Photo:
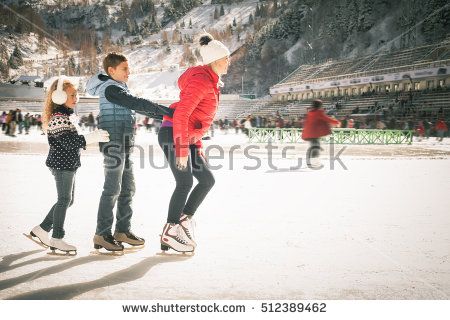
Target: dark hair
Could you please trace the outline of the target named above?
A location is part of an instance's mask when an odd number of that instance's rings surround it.
[[[199,41],[201,46],[208,45],[208,43],[214,40],[212,36],[210,34],[206,34],[202,36]]]
[[[318,99],[314,100],[312,102],[312,107],[316,109],[321,108],[323,103],[322,100]]]
[[[121,63],[128,60],[127,59],[124,55],[116,52],[111,52],[107,54],[103,61],[103,67],[105,72],[109,75],[108,70],[109,67],[113,67],[114,68],[118,66]]]

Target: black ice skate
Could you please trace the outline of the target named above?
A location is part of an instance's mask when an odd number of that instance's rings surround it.
[[[109,252],[110,253],[116,253],[123,254],[124,247],[116,241],[116,239],[111,235],[107,235],[103,236],[99,235],[95,235],[93,239],[94,245],[95,250],[96,249],[97,253],[104,253],[100,251],[99,250],[103,248]]]
[[[124,232],[117,232],[117,230],[114,234],[114,237],[118,244],[126,243],[132,246],[130,249],[139,248],[143,247],[146,241],[142,238],[138,237],[131,232],[132,231]]]

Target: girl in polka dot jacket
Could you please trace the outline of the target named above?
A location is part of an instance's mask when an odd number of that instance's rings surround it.
[[[49,89],[42,116],[43,128],[47,135],[50,148],[46,163],[55,179],[57,191],[57,201],[52,207],[41,224],[33,228],[30,233],[30,236],[41,242],[45,247],[49,247],[53,250],[57,249],[66,252],[76,252],[76,247],[67,243],[63,239],[65,234],[64,227],[64,222],[67,209],[73,204],[75,184],[75,177],[77,169],[81,166],[80,161],[80,149],[85,149],[86,145],[92,143],[105,142],[109,142],[109,136],[107,132],[103,130],[98,130],[85,135],[79,135],[76,128],[72,123],[69,116],[73,113],[73,109],[78,101],[76,89],[73,84],[66,80],[60,79],[54,82]],[[62,95],[62,100],[66,99],[63,104],[57,104],[61,99],[55,98],[55,94]],[[62,88],[57,88],[59,80],[62,82]],[[53,229],[50,240],[48,233]]]

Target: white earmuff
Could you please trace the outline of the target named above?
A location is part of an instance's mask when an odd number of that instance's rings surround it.
[[[52,94],[52,102],[58,105],[62,105],[66,102],[67,98],[67,95],[63,88],[64,77],[62,76],[61,75],[58,79],[57,87],[55,91]]]

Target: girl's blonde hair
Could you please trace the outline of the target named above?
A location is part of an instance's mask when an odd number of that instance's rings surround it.
[[[47,133],[48,125],[48,124],[55,109],[55,108],[59,106],[53,102],[52,99],[52,93],[56,90],[58,82],[58,80],[55,80],[49,88],[46,98],[42,114],[42,127],[45,133],[46,131]],[[63,90],[65,91],[70,87],[76,89],[74,85],[69,81],[64,79],[63,84]]]

